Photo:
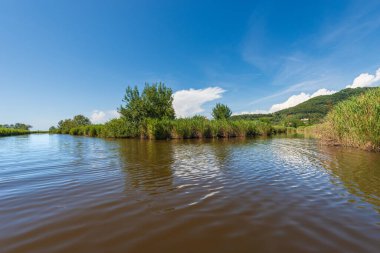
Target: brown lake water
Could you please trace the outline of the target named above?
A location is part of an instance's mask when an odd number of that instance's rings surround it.
[[[319,146],[313,139],[290,138],[169,141],[111,140],[61,135],[30,135],[0,138],[0,253],[37,252],[92,252],[129,252],[316,252],[380,252],[380,154],[351,149]]]

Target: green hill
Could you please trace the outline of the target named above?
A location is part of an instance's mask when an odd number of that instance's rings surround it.
[[[344,89],[338,92],[331,95],[325,95],[312,98],[296,106],[279,111],[274,113],[268,114],[253,114],[237,115],[231,117],[235,120],[242,119],[258,119],[276,124],[290,125],[295,126],[304,124],[312,124],[319,123],[336,104],[349,98],[363,93],[368,90],[373,88],[365,87],[367,88]]]

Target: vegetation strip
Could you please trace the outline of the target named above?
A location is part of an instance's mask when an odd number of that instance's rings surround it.
[[[243,137],[286,133],[290,134],[299,133],[319,138],[324,144],[350,146],[371,150],[380,151],[380,88],[368,88],[346,89],[332,95],[321,96],[313,98],[297,106],[271,114],[231,116],[231,110],[227,105],[217,104],[212,111],[212,121],[203,116],[195,116],[191,118],[175,118],[175,113],[172,105],[173,101],[172,90],[161,83],[151,85],[147,84],[141,94],[137,87],[128,87],[123,100],[124,104],[119,108],[120,118],[111,120],[104,124],[95,125],[91,124],[90,120],[82,115],[78,115],[73,118],[60,121],[57,126],[50,129],[50,133],[55,133],[99,137],[122,138],[173,139],[206,138],[220,138]]]
[[[21,129],[5,128],[0,128],[0,137],[10,136],[19,135],[29,134],[31,132],[28,130]]]

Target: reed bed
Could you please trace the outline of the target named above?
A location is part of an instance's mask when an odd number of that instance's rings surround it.
[[[67,134],[96,137],[117,138],[135,138],[158,139],[182,139],[205,138],[232,138],[239,137],[264,136],[288,132],[286,127],[274,127],[267,123],[259,121],[247,120],[232,121],[226,120],[209,120],[204,118],[198,117],[196,118],[188,118],[171,120],[165,119],[148,119],[138,126],[129,123],[122,119],[115,119],[110,121],[103,125],[94,125],[78,127],[73,128],[62,134]],[[57,133],[63,133],[58,131]]]
[[[318,127],[318,135],[324,143],[332,145],[340,145],[361,148],[367,150],[380,151],[380,88],[376,88],[368,91],[362,95],[342,102],[335,106],[333,110],[327,115],[325,123],[324,123]]]
[[[29,134],[30,132],[31,131],[18,129],[6,128],[0,128],[0,137],[11,136],[20,135]]]

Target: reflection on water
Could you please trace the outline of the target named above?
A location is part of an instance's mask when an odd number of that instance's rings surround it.
[[[172,169],[173,157],[173,153],[172,146],[160,141],[154,141],[136,140],[132,139],[127,141],[123,140],[118,140],[120,158],[123,162],[123,170],[126,171],[128,184],[126,184],[126,191],[130,190],[127,186],[131,186],[153,194],[157,191],[159,191],[161,187],[169,187],[172,185],[173,175]]]
[[[343,149],[337,148],[320,146],[320,150],[330,158],[323,160],[324,167],[330,171],[332,175],[331,181],[335,184],[343,184],[349,193],[363,200],[368,203],[372,204],[372,206],[380,212],[380,167],[379,154],[353,149]],[[348,200],[353,203],[359,202],[358,206],[360,206],[360,201],[357,201],[357,198],[353,197]]]
[[[201,252],[378,252],[380,245],[380,155],[356,150],[318,146],[312,139],[282,138],[262,139],[145,141],[141,140],[109,140],[58,135],[32,135],[0,138],[0,252]]]

